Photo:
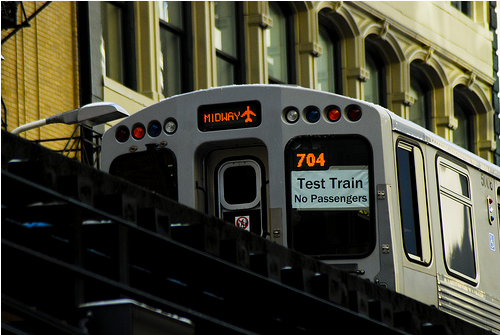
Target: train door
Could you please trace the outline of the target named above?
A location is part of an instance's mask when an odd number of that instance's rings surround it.
[[[432,253],[427,190],[424,154],[426,149],[414,142],[398,139],[396,146],[397,176],[400,211],[400,225],[392,228],[400,232],[398,239],[401,243],[397,247],[402,246],[405,257],[401,257],[402,267],[398,280],[404,294],[429,304],[437,304],[437,291],[435,275],[435,267],[432,261]]]
[[[267,155],[264,147],[216,150],[208,154],[205,160],[208,200],[208,212],[238,227],[262,236],[266,236],[268,231],[267,224]]]

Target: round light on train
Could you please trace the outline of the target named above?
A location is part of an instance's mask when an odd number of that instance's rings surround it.
[[[132,129],[132,136],[133,138],[138,140],[142,139],[145,135],[146,131],[144,126],[141,124],[135,124]]]
[[[290,123],[296,123],[299,118],[299,112],[295,109],[290,109],[286,112],[285,116],[286,120]]]
[[[171,135],[171,134],[175,133],[178,127],[177,123],[175,119],[168,119],[165,121],[164,128],[164,129],[166,133]]]
[[[359,121],[362,116],[362,111],[360,107],[358,106],[349,106],[347,110],[347,116],[350,121]]]
[[[327,108],[326,113],[327,119],[332,122],[335,122],[339,120],[341,116],[341,113],[339,108],[334,106]]]
[[[307,121],[313,123],[317,122],[320,118],[321,117],[321,113],[317,108],[313,107],[311,108],[309,108],[306,112],[306,117]]]
[[[125,142],[129,139],[130,133],[129,129],[125,126],[121,126],[117,128],[115,135],[116,140],[120,142]]]
[[[162,127],[160,122],[156,120],[152,120],[148,125],[148,130],[147,128],[148,134],[152,137],[156,137],[160,135],[162,130]]]

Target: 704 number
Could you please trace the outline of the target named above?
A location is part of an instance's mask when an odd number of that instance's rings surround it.
[[[324,153],[320,153],[317,157],[314,153],[298,153],[296,154],[299,159],[296,167],[299,168],[303,166],[304,162],[308,165],[306,166],[312,167],[316,166],[318,164],[323,167],[325,164]]]

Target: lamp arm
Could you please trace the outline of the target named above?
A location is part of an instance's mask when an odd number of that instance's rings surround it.
[[[78,123],[78,114],[81,108],[78,108],[73,110],[62,113],[55,115],[46,118],[46,123],[48,124],[59,123],[68,124],[66,125],[74,124]]]
[[[16,128],[11,132],[12,134],[17,135],[22,132],[24,132],[28,130],[40,127],[46,125],[47,123],[46,119],[41,119],[43,120],[39,120],[23,125]]]

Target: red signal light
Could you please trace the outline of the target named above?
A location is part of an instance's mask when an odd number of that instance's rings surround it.
[[[339,120],[341,116],[341,114],[340,110],[336,107],[332,107],[330,108],[329,108],[327,113],[327,117],[329,121],[335,122]]]
[[[130,133],[129,129],[125,126],[121,126],[116,130],[115,137],[119,142],[125,142],[129,139]]]
[[[145,127],[141,124],[135,124],[132,130],[132,137],[138,140],[143,138],[146,132]]]
[[[360,107],[356,106],[352,106],[350,107],[349,107],[347,112],[347,116],[351,121],[355,122],[360,120],[362,116],[362,111]]]

